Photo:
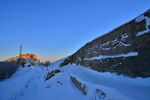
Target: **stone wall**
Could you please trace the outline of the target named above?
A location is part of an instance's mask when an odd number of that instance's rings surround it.
[[[150,75],[150,26],[150,10],[148,10],[148,11],[144,13],[127,23],[122,25],[121,26],[106,34],[88,43],[67,59],[61,65],[62,66],[69,63],[75,63],[80,64],[84,66],[89,67],[92,69],[103,72],[114,72],[118,74],[122,74],[134,77],[140,77],[138,76],[145,77],[149,77]],[[135,56],[122,57],[106,58],[88,60],[89,57],[89,59],[94,57],[103,56],[114,56],[122,54],[126,55],[126,54],[132,52],[136,52],[139,54]]]

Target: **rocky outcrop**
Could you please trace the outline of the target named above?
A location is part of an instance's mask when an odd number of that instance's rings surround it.
[[[87,92],[85,84],[83,84],[76,79],[75,77],[71,76],[70,77],[71,81],[74,85],[77,89],[78,87],[78,90],[82,92],[83,95],[86,95],[87,93]]]
[[[36,61],[40,61],[40,60],[36,55],[31,53],[26,53],[28,54],[22,54],[21,57],[19,56],[10,58],[6,60],[4,60],[8,62],[18,60],[19,58],[30,58]]]
[[[63,66],[70,63],[74,63],[82,65],[101,72],[114,72],[118,74],[122,74],[134,77],[150,77],[150,27],[150,10],[149,10],[144,13],[127,23],[122,25],[121,26],[106,34],[88,43],[76,52],[63,62],[60,66]]]
[[[98,88],[92,90],[94,91],[90,93],[88,93],[89,91],[87,90],[91,89],[90,90],[92,89],[90,87],[89,89],[89,84],[85,83],[84,83],[80,81],[75,77],[74,76],[70,76],[70,79],[74,86],[84,95],[88,95],[89,94],[94,96],[91,96],[91,100],[99,100],[103,99],[101,100],[105,99],[106,95],[107,94],[100,89],[96,89]]]
[[[30,53],[26,53],[28,54],[23,54],[20,56],[10,58],[4,61],[7,62],[12,62],[12,61],[16,62],[23,67],[27,67],[40,65],[39,64],[40,59],[34,54]]]
[[[55,76],[56,74],[62,72],[59,70],[54,70],[50,72],[49,71],[45,79],[45,81]]]

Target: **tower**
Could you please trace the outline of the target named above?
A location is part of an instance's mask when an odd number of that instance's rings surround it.
[[[22,57],[22,41],[20,41],[20,52],[19,57],[22,58],[21,55]]]

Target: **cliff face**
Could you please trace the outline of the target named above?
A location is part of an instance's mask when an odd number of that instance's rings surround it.
[[[148,10],[148,11],[137,17],[131,21],[127,23],[100,37],[88,43],[67,59],[59,66],[61,66],[65,65],[69,63],[76,63],[84,66],[89,67],[92,69],[103,72],[114,72],[118,74],[122,74],[134,77],[139,77],[137,76],[144,77],[150,77],[150,10]]]

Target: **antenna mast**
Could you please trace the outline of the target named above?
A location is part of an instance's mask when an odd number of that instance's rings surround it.
[[[21,59],[22,57],[21,58],[22,54],[22,41],[20,41],[20,55],[19,55]]]

